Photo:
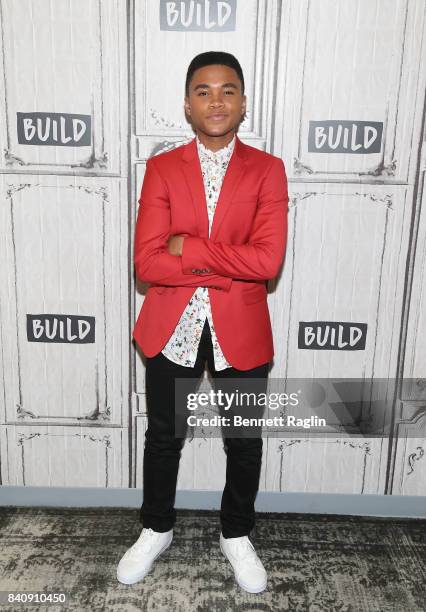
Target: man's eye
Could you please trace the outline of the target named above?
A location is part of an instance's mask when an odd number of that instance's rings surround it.
[[[205,92],[200,92],[199,91],[198,96],[201,96],[205,94],[207,95],[207,92],[203,91]]]
[[[234,92],[231,90],[227,90],[229,91],[225,91],[225,93],[229,94],[234,95]]]

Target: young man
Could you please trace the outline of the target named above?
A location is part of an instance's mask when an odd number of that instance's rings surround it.
[[[146,356],[146,393],[148,420],[145,443],[143,473],[144,481],[143,502],[140,516],[143,527],[139,540],[123,555],[117,569],[118,580],[130,585],[144,578],[156,558],[170,545],[176,516],[174,507],[179,461],[184,438],[175,437],[175,378],[200,378],[207,362],[213,380],[256,378],[266,382],[273,351],[272,331],[268,309],[266,283],[277,275],[283,261],[287,235],[287,180],[282,160],[241,142],[235,133],[246,112],[243,72],[234,55],[222,52],[206,52],[195,57],[190,64],[186,80],[185,111],[197,136],[190,143],[148,159],[136,225],[134,258],[137,278],[151,284],[132,334]],[[227,465],[220,515],[221,527],[220,548],[233,567],[238,585],[250,592],[262,592],[266,587],[266,572],[248,536],[254,525],[254,502],[258,490],[262,453],[262,437],[225,438]]]

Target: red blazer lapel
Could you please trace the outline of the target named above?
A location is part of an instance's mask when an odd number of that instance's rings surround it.
[[[200,237],[204,238],[208,238],[208,217],[204,186],[200,163],[197,149],[196,138],[183,147],[182,161],[183,159],[182,168],[192,200]]]
[[[198,153],[197,149],[196,138],[195,138],[183,148],[182,158],[183,162],[182,167],[191,196],[199,230],[199,236],[203,238],[208,238],[208,216],[204,185]],[[214,240],[238,186],[244,174],[247,154],[244,143],[243,144],[237,135],[233,153],[230,160],[222,185],[214,216],[213,221],[210,239]]]

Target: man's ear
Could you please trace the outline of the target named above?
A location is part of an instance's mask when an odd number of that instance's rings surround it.
[[[246,111],[246,101],[247,103],[246,95],[243,95],[242,108],[242,116],[245,117]]]
[[[190,109],[189,98],[185,96],[184,101],[184,106],[185,112],[189,117],[190,115]]]

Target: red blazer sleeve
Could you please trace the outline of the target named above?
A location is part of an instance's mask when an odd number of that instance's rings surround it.
[[[229,291],[233,279],[215,273],[209,274],[182,273],[181,257],[168,254],[167,243],[170,233],[170,206],[167,188],[158,171],[152,157],[147,163],[145,175],[142,187],[135,231],[134,260],[136,275],[139,280],[156,285],[193,287],[204,286],[216,287]]]
[[[284,257],[287,237],[288,191],[284,162],[280,159],[275,158],[263,179],[259,195],[258,206],[249,240],[245,245],[235,245],[218,242],[213,242],[209,239],[190,236],[184,239],[182,255],[182,268],[184,273],[189,273],[192,268],[206,268],[215,273],[236,279],[253,280],[265,280],[274,278],[278,273]]]

